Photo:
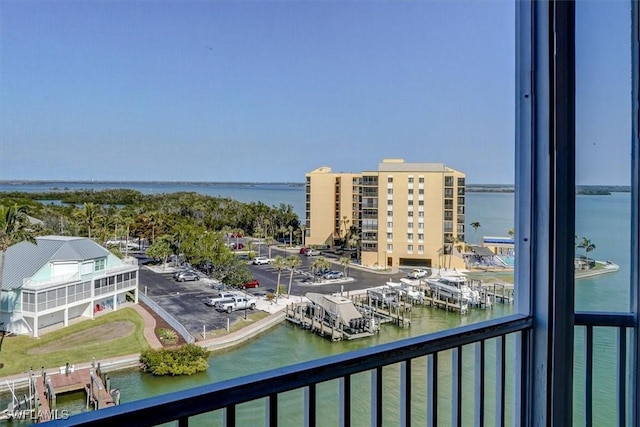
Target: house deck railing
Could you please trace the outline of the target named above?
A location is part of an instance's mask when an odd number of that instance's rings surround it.
[[[116,406],[93,412],[84,413],[53,423],[69,426],[155,425],[175,421],[181,426],[202,422],[229,426],[242,425],[299,425],[316,426],[316,419],[335,419],[335,425],[349,426],[356,421],[351,415],[359,410],[357,423],[361,424],[363,407],[369,420],[365,424],[374,426],[389,425],[410,425],[414,422],[429,425],[486,425],[492,420],[494,425],[519,424],[521,403],[514,402],[508,390],[520,383],[522,367],[511,363],[518,358],[510,352],[519,351],[532,325],[532,319],[519,314],[505,317],[315,360]],[[332,398],[326,398],[327,389],[331,389]]]

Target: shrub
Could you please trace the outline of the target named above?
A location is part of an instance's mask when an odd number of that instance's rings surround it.
[[[173,376],[180,375],[190,375],[207,370],[208,366],[209,351],[195,344],[187,344],[177,348],[153,350],[147,350],[142,353],[140,359],[143,371],[159,376],[169,375]]]
[[[159,328],[157,332],[159,337],[162,342],[167,343],[173,343],[177,342],[178,338],[178,335],[176,331],[172,329],[164,328]]]

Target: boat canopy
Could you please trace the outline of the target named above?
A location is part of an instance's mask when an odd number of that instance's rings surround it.
[[[307,293],[306,296],[311,302],[323,308],[328,312],[337,315],[344,323],[348,324],[351,319],[359,319],[363,317],[361,313],[356,308],[351,300],[347,298],[339,296],[327,295],[316,293]]]

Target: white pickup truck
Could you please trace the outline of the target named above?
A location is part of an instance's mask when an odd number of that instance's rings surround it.
[[[238,294],[236,293],[226,291],[222,291],[216,296],[210,297],[206,299],[205,304],[215,308],[215,304],[220,301],[229,299],[238,296]]]
[[[257,299],[255,298],[243,296],[234,296],[232,297],[223,299],[216,302],[215,305],[216,310],[221,311],[225,311],[229,313],[236,310],[249,309],[254,310],[256,306]]]

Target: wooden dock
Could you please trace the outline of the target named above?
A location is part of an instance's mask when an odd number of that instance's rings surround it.
[[[85,390],[87,409],[101,409],[119,404],[119,391],[114,390],[113,396],[110,389],[110,381],[106,375],[104,381],[100,374],[99,363],[97,368],[91,367],[77,370],[69,365],[59,368],[59,372],[49,373],[43,370],[42,375],[38,377],[32,371],[29,375],[30,398],[21,403],[26,407],[18,407],[14,409],[30,410],[34,421],[39,423],[57,418],[56,399],[59,394]]]

